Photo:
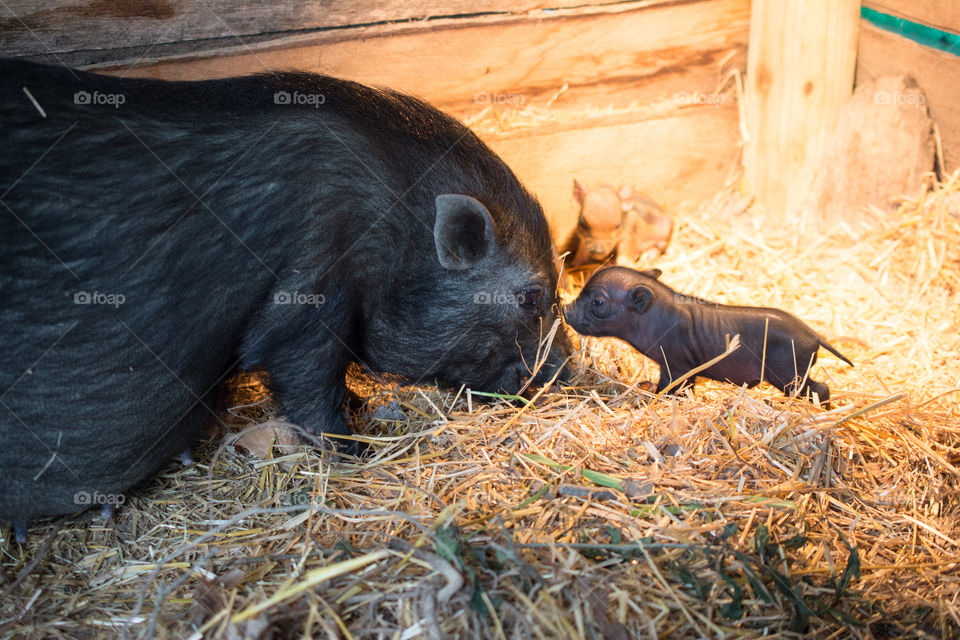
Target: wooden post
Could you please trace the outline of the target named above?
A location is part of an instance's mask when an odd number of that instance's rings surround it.
[[[747,67],[746,114],[748,136],[744,159],[746,183],[771,220],[783,220],[800,206],[814,167],[804,166],[808,158],[817,158],[825,140],[833,131],[839,111],[852,94],[856,62],[861,0],[752,0]]]

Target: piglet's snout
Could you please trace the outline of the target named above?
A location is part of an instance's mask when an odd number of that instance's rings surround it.
[[[591,256],[595,258],[603,258],[613,251],[611,246],[600,244],[589,245],[588,250]]]

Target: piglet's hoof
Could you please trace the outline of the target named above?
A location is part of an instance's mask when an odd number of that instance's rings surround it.
[[[656,392],[656,383],[651,381],[644,381],[637,384],[637,389],[640,391],[653,394]]]

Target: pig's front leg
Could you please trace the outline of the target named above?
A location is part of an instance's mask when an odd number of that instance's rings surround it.
[[[303,344],[290,349],[279,349],[271,355],[264,364],[270,376],[270,388],[283,406],[287,418],[313,436],[328,436],[340,451],[355,455],[359,452],[358,441],[337,436],[350,436],[351,432],[345,420],[343,403],[346,395],[345,377],[350,355],[335,344],[336,339],[332,337],[329,343],[307,347],[307,352],[302,352]]]
[[[321,304],[271,304],[261,312],[245,336],[242,354],[244,367],[265,369],[269,374],[271,390],[282,404],[289,420],[303,428],[309,435],[329,437],[341,451],[355,455],[362,449],[357,441],[338,437],[352,435],[345,419],[343,404],[346,393],[345,378],[348,364],[356,359],[353,332],[355,325],[342,307],[337,308],[338,300],[325,299]]]

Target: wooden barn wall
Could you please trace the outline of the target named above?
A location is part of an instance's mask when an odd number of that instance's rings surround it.
[[[948,174],[960,168],[960,54],[960,50],[951,53],[924,46],[902,36],[879,28],[862,19],[858,57],[857,82],[883,75],[912,75],[926,94],[929,108],[940,134],[945,165],[944,170]],[[863,3],[866,7],[917,23],[955,34],[960,34],[960,3],[955,0],[868,0]]]
[[[237,0],[152,0],[147,2],[55,0],[43,3],[8,0],[1,12],[0,45],[7,54],[87,66],[112,74],[170,79],[202,79],[290,68],[327,73],[417,94],[466,121],[491,106],[498,112],[530,107],[565,116],[535,119],[527,126],[480,133],[539,197],[559,236],[572,225],[576,209],[571,194],[573,178],[633,185],[670,207],[698,204],[720,191],[738,159],[740,132],[735,98],[715,96],[722,69],[743,68],[749,24],[749,0],[646,0],[631,2],[604,2],[489,0],[436,3],[327,0],[311,3],[248,3]],[[654,115],[636,105],[664,104]]]
[[[82,65],[104,61],[114,62],[125,57],[149,59],[230,45],[252,44],[263,39],[357,26],[432,20],[447,17],[465,17],[496,14],[522,15],[547,6],[559,9],[586,4],[600,6],[614,2],[595,1],[588,3],[565,0],[547,3],[530,0],[443,0],[436,2],[421,0],[316,0],[309,2],[251,2],[247,0],[86,0],[5,0],[0,7],[0,46],[6,55],[27,55],[37,59],[49,59],[72,65]]]

